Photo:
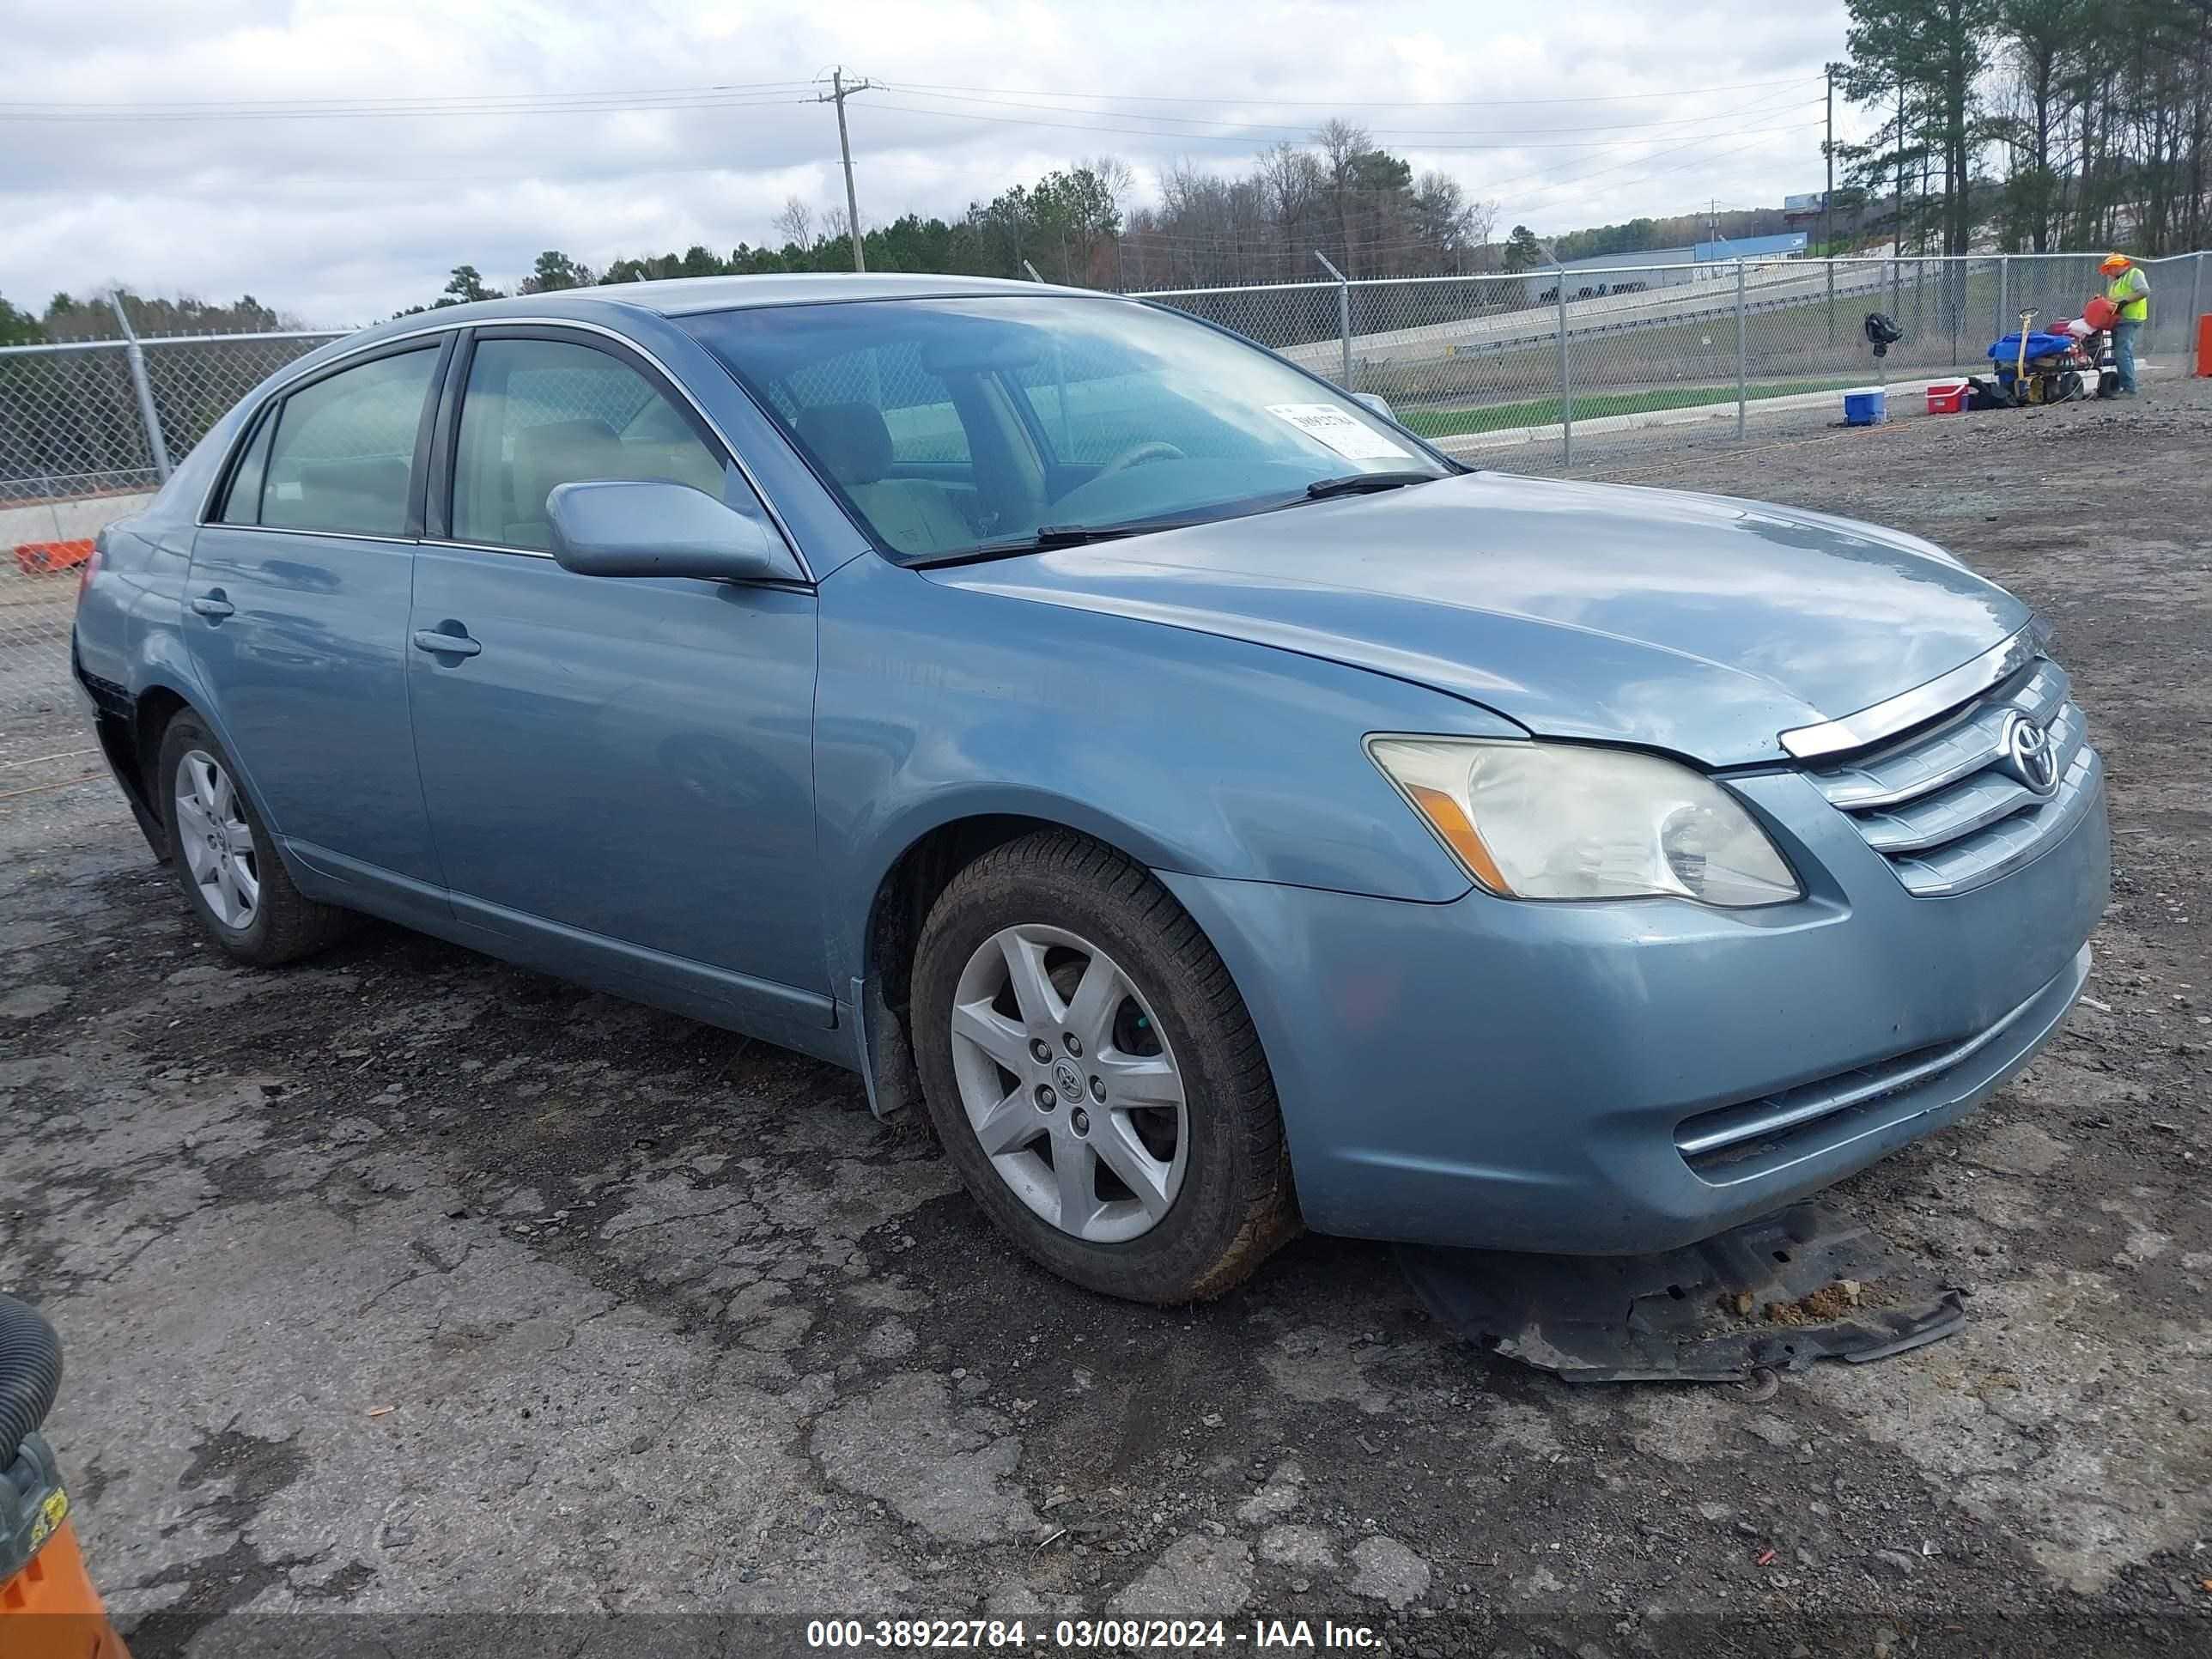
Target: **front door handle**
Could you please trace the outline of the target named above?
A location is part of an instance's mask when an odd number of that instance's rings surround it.
[[[412,637],[414,646],[418,649],[435,654],[459,657],[469,657],[480,653],[482,644],[464,633],[427,629],[416,631]]]
[[[228,599],[222,589],[217,588],[190,600],[191,609],[196,613],[214,621],[219,621],[234,614],[234,606]]]

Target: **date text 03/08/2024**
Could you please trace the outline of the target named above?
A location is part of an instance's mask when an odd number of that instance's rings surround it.
[[[1263,1651],[1359,1650],[1377,1648],[1380,1638],[1370,1626],[1322,1620],[1318,1626],[1305,1619],[1253,1619],[1246,1627],[1232,1628],[1225,1620],[1064,1618],[1054,1621],[942,1619],[882,1620],[817,1620],[808,1623],[805,1637],[810,1649],[891,1651],[907,1649],[989,1650],[1185,1650],[1238,1647]]]

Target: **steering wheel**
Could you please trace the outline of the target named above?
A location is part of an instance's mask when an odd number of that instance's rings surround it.
[[[1131,444],[1106,461],[1094,476],[1092,482],[1108,477],[1134,466],[1158,460],[1182,460],[1188,459],[1186,453],[1171,442],[1158,440],[1145,440]]]

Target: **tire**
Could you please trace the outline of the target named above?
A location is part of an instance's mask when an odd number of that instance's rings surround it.
[[[950,1159],[985,1212],[1034,1261],[1078,1285],[1132,1301],[1173,1305],[1210,1298],[1239,1284],[1299,1228],[1276,1094],[1257,1034],[1228,971],[1194,922],[1146,871],[1107,847],[1071,832],[1047,831],[1000,845],[960,871],[939,896],[925,922],[913,975],[912,1034],[928,1114]],[[1043,1022],[1027,1017],[1013,985],[1014,964],[1030,948],[1057,1009]],[[1086,1048],[1067,1039],[1085,1030],[1109,1033]],[[1146,1154],[1127,1182],[1133,1143]],[[981,1000],[1001,973],[1007,982],[988,1005]],[[1009,1136],[1036,1138],[1006,1150]],[[1107,989],[1091,993],[1094,969]],[[1060,1224],[1074,1212],[1084,1231]],[[1175,1095],[1174,1106],[1144,1103]]]
[[[238,781],[237,767],[197,714],[187,709],[178,712],[163,732],[149,792],[161,818],[170,862],[193,914],[217,945],[235,960],[257,966],[274,966],[297,960],[326,946],[349,927],[349,913],[304,898],[295,888],[264,823]],[[179,802],[180,792],[194,794],[198,817]]]

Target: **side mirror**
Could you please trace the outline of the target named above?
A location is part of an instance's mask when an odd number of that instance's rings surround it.
[[[1384,419],[1395,422],[1395,414],[1388,401],[1379,394],[1371,392],[1353,392],[1353,399]]]
[[[579,574],[615,577],[683,577],[735,581],[803,580],[804,570],[772,527],[689,485],[655,481],[593,481],[565,483],[552,489],[546,499],[554,556],[561,566]]]

